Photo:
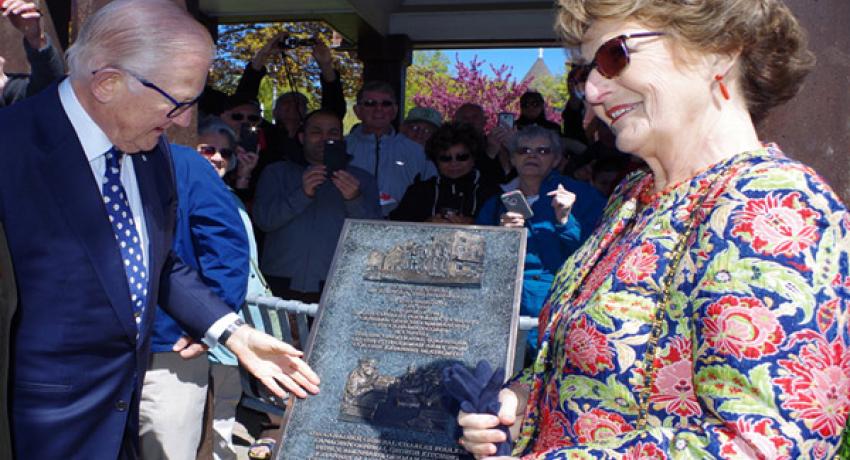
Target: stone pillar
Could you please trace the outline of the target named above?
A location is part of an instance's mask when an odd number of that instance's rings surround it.
[[[809,33],[810,47],[817,57],[817,65],[807,79],[801,92],[792,100],[772,112],[760,129],[761,139],[776,142],[790,156],[815,168],[831,185],[846,203],[850,203],[850,29],[847,25],[847,20],[850,16],[850,3],[846,0],[784,0]]]
[[[376,34],[359,38],[358,49],[358,57],[363,63],[363,81],[382,80],[387,82],[394,88],[399,99],[399,115],[396,121],[400,122],[404,115],[403,113],[406,75],[407,67],[412,63],[412,43],[407,35],[390,35],[383,37]]]

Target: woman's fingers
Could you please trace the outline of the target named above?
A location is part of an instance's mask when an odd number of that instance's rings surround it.
[[[515,392],[507,388],[500,390],[499,399],[501,406],[499,412],[499,417],[501,424],[509,426],[513,425],[515,423],[518,406],[518,399]]]

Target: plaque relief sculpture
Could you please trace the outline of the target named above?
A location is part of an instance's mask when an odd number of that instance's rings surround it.
[[[372,281],[397,282],[438,285],[480,285],[484,267],[485,239],[479,235],[463,231],[456,231],[432,236],[427,243],[419,243],[415,241],[407,241],[393,247],[386,252],[372,251],[368,256],[364,279]]]
[[[386,427],[412,429],[419,431],[440,431],[445,429],[449,418],[442,404],[442,391],[440,387],[440,369],[436,367],[418,368],[414,365],[409,366],[404,374],[398,377],[381,375],[377,369],[376,360],[365,358],[359,360],[358,365],[349,375],[345,387],[340,408],[339,420],[358,423],[365,422]]]

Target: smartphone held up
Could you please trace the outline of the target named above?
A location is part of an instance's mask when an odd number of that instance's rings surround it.
[[[507,211],[519,214],[525,219],[530,219],[534,214],[528,202],[523,193],[519,190],[512,190],[501,195],[501,199]]]
[[[347,166],[349,158],[346,149],[345,141],[341,139],[329,139],[325,142],[323,156],[323,163],[326,169],[326,173],[328,177],[332,176],[334,172],[345,169]]]

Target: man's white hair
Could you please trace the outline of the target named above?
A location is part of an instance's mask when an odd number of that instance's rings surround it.
[[[215,47],[207,30],[184,9],[172,0],[115,0],[96,11],[83,25],[76,40],[65,53],[71,79],[79,79],[105,67],[117,67],[148,78],[166,71],[177,56],[207,54],[211,62],[215,55]]]

